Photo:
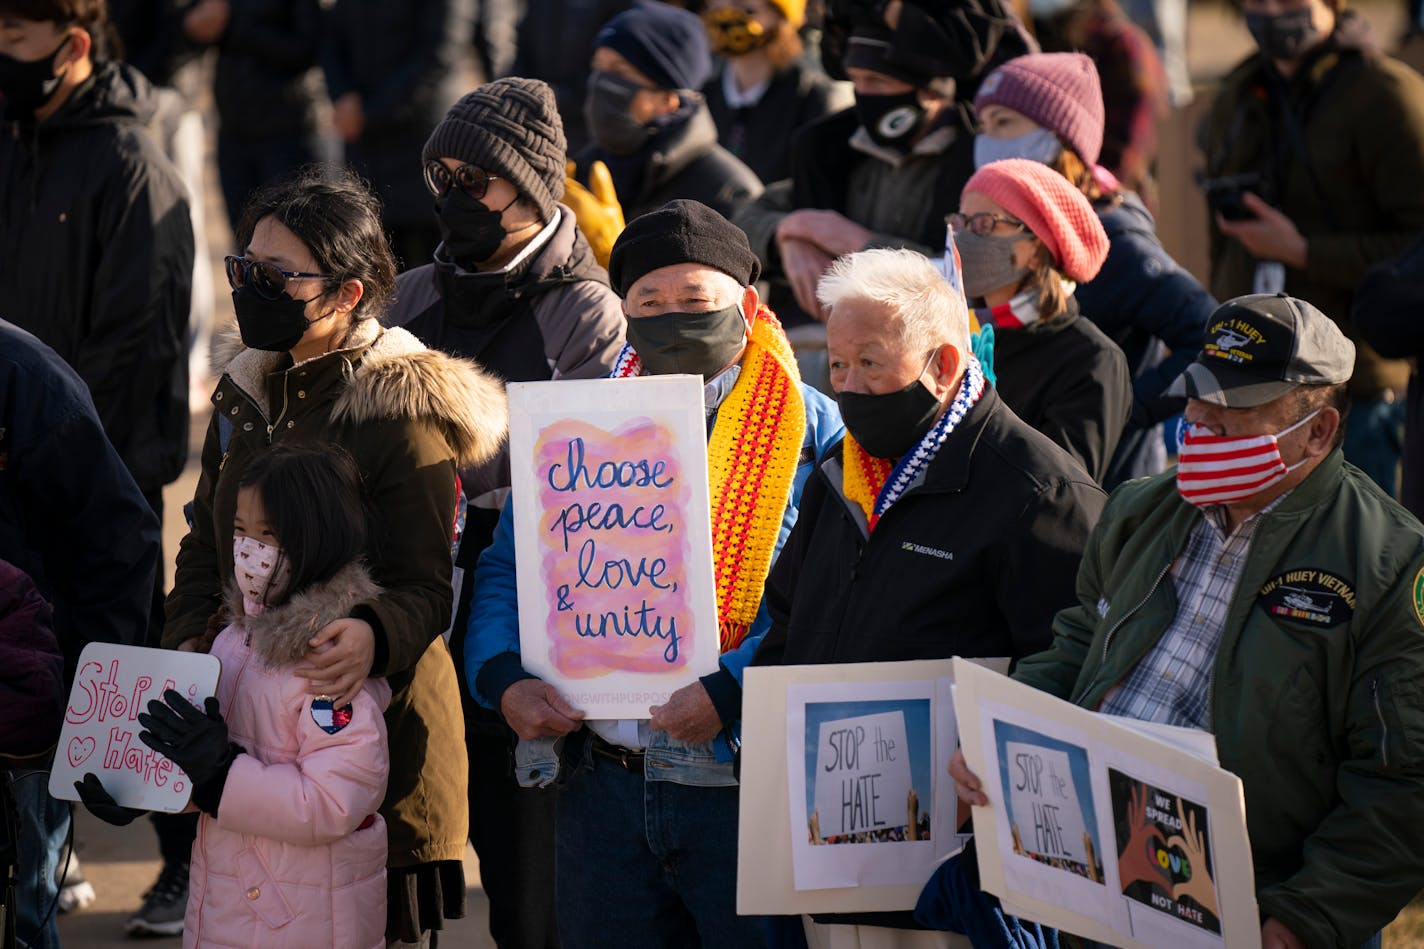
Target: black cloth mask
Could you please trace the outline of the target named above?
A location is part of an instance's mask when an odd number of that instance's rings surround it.
[[[518,200],[517,195],[505,208],[494,210],[472,197],[456,186],[436,202],[436,215],[447,258],[458,264],[479,263],[488,260],[496,254],[508,235],[502,223],[502,214]]]
[[[672,313],[627,319],[627,339],[649,373],[657,375],[679,373],[697,374],[709,379],[732,364],[738,357],[745,343],[747,325],[739,304],[717,310],[697,313]]]
[[[914,89],[904,93],[885,95],[856,95],[856,111],[863,127],[876,144],[903,153],[908,153],[916,134],[924,124],[927,114]]]
[[[638,122],[631,114],[632,101],[642,87],[631,81],[612,73],[596,70],[591,73],[588,81],[584,107],[585,121],[590,134],[596,144],[613,155],[626,156],[637,152],[656,134],[656,129]]]
[[[60,77],[54,69],[54,60],[68,41],[67,35],[52,53],[37,60],[24,61],[0,52],[0,113],[6,121],[30,121],[38,109],[43,107],[52,99],[60,84]]]
[[[1263,54],[1269,59],[1279,61],[1294,61],[1318,43],[1320,35],[1313,22],[1312,10],[1308,7],[1279,14],[1250,13],[1244,14],[1248,29]]]
[[[305,317],[305,306],[310,300],[295,299],[284,294],[276,300],[268,300],[260,296],[248,285],[232,292],[234,308],[242,342],[251,349],[275,352],[287,352],[299,343],[309,326],[332,315],[331,313],[309,320]]]
[[[902,389],[886,394],[839,392],[837,398],[845,427],[858,444],[872,456],[888,459],[898,459],[914,448],[934,424],[942,407],[941,403],[921,381],[923,370],[919,376]]]

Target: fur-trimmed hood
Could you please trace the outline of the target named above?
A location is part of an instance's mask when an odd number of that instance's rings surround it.
[[[441,430],[462,468],[480,464],[497,454],[507,434],[508,412],[503,383],[472,360],[454,357],[426,348],[415,336],[401,328],[384,328],[374,319],[356,322],[342,348],[301,363],[307,367],[326,359],[340,359],[344,362],[343,373],[350,381],[333,406],[332,420],[358,423],[384,418],[409,418],[429,421]],[[285,354],[244,348],[236,331],[214,340],[213,361],[259,407],[266,418],[271,418],[266,382]]]
[[[272,667],[290,666],[303,658],[308,648],[308,641],[328,624],[348,616],[356,605],[373,599],[382,592],[364,565],[357,562],[343,567],[328,581],[312,585],[282,605],[270,608],[257,615],[245,615],[241,595],[235,583],[230,580],[224,586],[225,607],[229,616],[234,617],[232,625],[247,634],[250,648],[263,664]]]

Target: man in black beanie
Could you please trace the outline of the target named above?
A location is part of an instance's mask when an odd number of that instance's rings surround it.
[[[593,143],[576,156],[578,181],[587,186],[590,168],[596,160],[607,164],[626,220],[631,220],[678,198],[695,200],[726,216],[762,193],[762,183],[753,171],[718,144],[717,129],[700,90],[711,76],[712,64],[705,29],[699,16],[663,3],[637,4],[609,21],[597,35],[583,113]]]
[[[556,891],[561,937],[566,948],[620,945],[754,949],[763,943],[760,920],[737,916],[735,908],[738,790],[731,760],[739,742],[742,673],[769,626],[760,595],[768,572],[796,517],[801,490],[821,453],[842,436],[835,403],[799,382],[794,357],[774,315],[761,304],[753,286],[760,267],[742,232],[710,208],[694,201],[675,201],[630,223],[612,249],[609,268],[614,290],[624,299],[629,344],[620,355],[614,376],[687,373],[702,375],[709,434],[709,486],[721,640],[719,669],[676,691],[642,720],[584,722],[551,685],[523,670],[519,652],[518,605],[512,512],[506,507],[490,547],[480,561],[465,648],[467,676],[480,703],[499,710],[520,737],[521,777],[532,770],[544,784],[558,780]]]
[[[559,202],[565,185],[565,139],[551,89],[538,79],[504,78],[479,87],[456,103],[423,147],[424,179],[433,197],[442,239],[432,262],[400,275],[388,325],[402,325],[432,348],[472,358],[510,382],[606,376],[623,342],[623,313],[570,210]],[[482,883],[490,900],[490,932],[501,949],[544,949],[557,943],[553,906],[553,793],[518,788],[511,766],[514,735],[493,712],[477,706],[462,680],[470,770],[470,837],[480,858]],[[490,539],[510,483],[508,459],[502,454],[479,468],[460,472],[469,512],[455,567],[456,608],[452,629],[463,632],[468,614],[474,564]],[[463,634],[451,637],[452,655],[463,680]]]

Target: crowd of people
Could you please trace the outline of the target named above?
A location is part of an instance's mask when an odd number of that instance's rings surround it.
[[[223,663],[217,694],[198,706],[171,691],[140,714],[141,740],[192,778],[189,810],[150,816],[163,866],[126,929],[205,947],[430,947],[465,909],[467,840],[477,851],[493,941],[503,948],[1059,946],[1060,934],[1012,916],[979,888],[972,847],[934,873],[913,913],[753,917],[735,912],[742,681],[747,666],[1008,656],[1013,678],[1096,712],[1205,730],[1243,784],[1265,947],[1369,946],[1424,882],[1424,557],[1424,390],[1416,374],[1424,245],[1424,77],[1383,53],[1344,0],[1238,0],[1255,49],[1216,88],[1200,132],[1211,269],[1204,285],[1162,249],[1154,173],[1157,119],[1183,96],[1172,2],[1136,25],[1113,0],[705,0],[701,2],[373,0],[0,0],[0,848],[16,868],[0,909],[19,946],[59,946],[55,909],[77,898],[69,803],[49,797],[47,776],[79,650],[93,641],[212,653]],[[743,526],[713,533],[720,663],[636,720],[591,719],[523,665],[505,383],[671,374],[703,377],[711,508]],[[211,76],[220,187],[235,239],[224,261],[236,330],[214,332],[191,151],[192,76]],[[163,491],[185,468],[193,384],[210,415],[171,590],[164,587]],[[140,817],[89,774],[75,794],[96,817],[123,826]],[[1319,610],[1273,610],[1275,580],[1306,568]],[[949,770],[963,802],[996,807],[959,755]],[[894,839],[926,837],[913,801]]]

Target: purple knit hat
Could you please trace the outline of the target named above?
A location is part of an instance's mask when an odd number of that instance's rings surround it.
[[[986,77],[973,101],[976,112],[990,105],[1001,105],[1024,115],[1040,126],[1053,132],[1091,168],[1097,163],[1103,140],[1105,110],[1098,71],[1091,58],[1080,53],[1040,53],[1022,56],[1009,61]]]

